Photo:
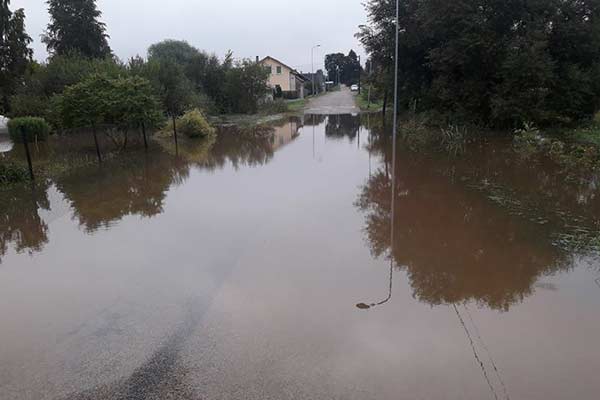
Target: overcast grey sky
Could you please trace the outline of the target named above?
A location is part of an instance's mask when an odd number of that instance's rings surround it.
[[[326,53],[341,51],[347,53],[351,48],[361,55],[365,55],[354,35],[358,29],[358,25],[366,22],[366,14],[360,0],[304,0],[300,1],[274,0],[98,0],[98,7],[103,12],[102,21],[106,23],[110,46],[119,58],[126,59],[137,54],[145,56],[148,45],[167,38],[187,40],[191,44],[221,57],[231,48],[236,58],[252,58],[270,55],[304,72],[309,72],[311,67],[310,50],[313,45],[321,43],[322,48],[315,51],[315,68],[321,64]],[[49,22],[46,0],[11,0],[11,9],[24,8],[27,16],[27,31],[34,40],[33,46],[36,59],[43,60],[47,57],[45,46],[41,43],[40,36]]]

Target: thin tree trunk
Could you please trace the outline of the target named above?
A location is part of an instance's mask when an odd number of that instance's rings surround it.
[[[172,118],[173,126],[174,137],[176,148],[177,151],[178,149],[178,140],[176,124],[176,118],[173,114]]]
[[[124,151],[127,147],[128,141],[128,130],[125,130],[124,133],[124,138],[123,149]]]
[[[25,151],[29,169],[30,177],[33,182],[35,180],[33,169],[31,157],[28,143],[26,135],[23,129],[21,129],[21,133],[23,142],[24,143]]]
[[[385,118],[387,110],[388,102],[388,89],[386,88],[384,92],[383,107],[383,117]]]
[[[97,155],[99,163],[102,163],[102,156],[100,150],[99,144],[97,136],[96,127],[95,125],[92,125],[92,128],[95,145]]]
[[[145,149],[148,150],[148,145],[146,133],[145,123],[143,122],[142,121],[141,125],[143,137]]]

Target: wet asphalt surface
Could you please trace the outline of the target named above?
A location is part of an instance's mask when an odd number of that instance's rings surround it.
[[[340,90],[327,93],[323,95],[310,99],[305,110],[305,114],[331,115],[332,114],[356,114],[360,112],[360,108],[356,104],[354,97],[357,95],[346,86],[341,86]]]

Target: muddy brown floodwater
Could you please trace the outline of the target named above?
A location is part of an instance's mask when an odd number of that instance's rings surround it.
[[[214,142],[183,145],[176,157],[171,149],[155,147],[147,154],[132,152],[103,166],[79,169],[36,187],[0,191],[0,399],[456,399],[596,400],[600,392],[600,289],[599,234],[600,197],[598,177],[570,178],[542,160],[522,160],[505,141],[490,140],[471,145],[468,156],[456,160],[439,154],[416,154],[399,147],[396,166],[392,164],[390,140],[375,116],[303,116],[254,134],[223,129]]]

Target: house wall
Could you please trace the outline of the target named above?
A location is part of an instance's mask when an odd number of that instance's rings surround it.
[[[272,68],[272,72],[269,77],[268,84],[271,88],[275,88],[277,84],[281,87],[282,91],[291,91],[296,90],[295,84],[292,86],[291,78],[293,78],[292,74],[290,69],[272,59],[268,58],[261,63],[266,67],[271,66]],[[277,66],[281,67],[282,73],[277,75]]]

